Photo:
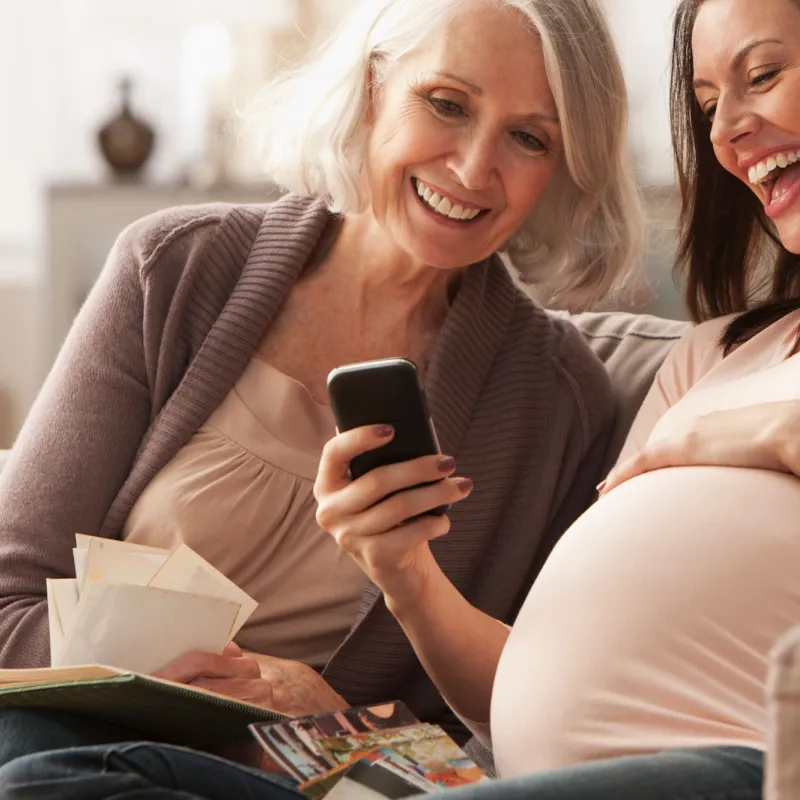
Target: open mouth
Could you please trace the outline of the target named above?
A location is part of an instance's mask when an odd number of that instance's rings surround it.
[[[412,185],[422,205],[428,210],[445,219],[465,225],[472,224],[487,214],[490,209],[463,205],[456,200],[443,195],[417,178],[411,178]]]
[[[764,204],[768,212],[772,210],[777,211],[793,201],[800,178],[800,150],[777,153],[760,162],[749,169],[748,176],[751,184],[760,188],[763,193]]]

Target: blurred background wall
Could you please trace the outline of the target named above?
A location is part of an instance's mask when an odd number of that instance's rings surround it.
[[[237,109],[244,109],[273,70],[303,58],[314,39],[338,23],[355,0],[0,0],[0,106],[4,111],[0,134],[0,448],[10,445],[117,233],[135,218],[164,206],[213,200],[259,201],[275,197],[275,189],[259,178],[256,154],[247,142],[229,132]],[[644,267],[647,279],[630,300],[630,307],[667,316],[685,316],[670,276],[676,204],[669,147],[666,85],[672,0],[604,0],[628,77],[632,105],[631,142],[652,222]],[[138,173],[121,177],[109,165],[144,153],[152,135],[152,150]],[[106,156],[98,140],[104,130]]]

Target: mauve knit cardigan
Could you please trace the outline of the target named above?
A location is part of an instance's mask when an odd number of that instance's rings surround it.
[[[0,666],[31,667],[49,664],[45,577],[72,577],[72,548],[76,531],[118,538],[128,513],[149,482],[189,440],[233,387],[300,273],[330,217],[321,203],[290,195],[269,206],[192,206],[160,212],[133,225],[119,238],[98,281],[79,314],[0,477]],[[559,536],[589,503],[613,415],[612,390],[602,367],[570,324],[552,319],[516,288],[498,258],[469,267],[436,344],[425,382],[429,404],[444,452],[457,458],[460,473],[475,480],[475,491],[451,510],[452,532],[431,545],[446,574],[472,603],[497,618],[511,622],[543,560]],[[421,718],[448,725],[453,719],[373,585],[368,587],[355,625],[324,671],[326,679],[353,705],[399,697]]]

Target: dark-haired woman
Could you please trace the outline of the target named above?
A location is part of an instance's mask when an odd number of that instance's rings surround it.
[[[679,257],[689,309],[698,325],[664,371],[681,364],[690,371],[682,391],[690,389],[715,364],[738,351],[755,354],[750,373],[782,362],[800,350],[800,128],[800,2],[796,0],[682,0],[675,19],[671,94],[673,139],[683,204]],[[651,437],[644,447],[645,418],[658,416],[657,400],[651,399],[639,418],[640,433],[634,437],[606,483],[605,491],[642,472],[672,466],[694,464],[760,468],[800,474],[800,403],[791,386],[771,392],[765,388],[762,404],[751,405],[735,391],[706,416],[686,419],[683,436]]]

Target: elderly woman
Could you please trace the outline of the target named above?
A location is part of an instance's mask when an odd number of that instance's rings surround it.
[[[630,267],[639,237],[637,200],[625,155],[625,98],[621,69],[594,0],[368,0],[316,59],[277,81],[266,96],[265,145],[270,172],[293,193],[271,206],[181,208],[148,217],[120,236],[22,431],[0,482],[0,663],[5,667],[48,664],[45,578],[66,577],[75,531],[168,547],[184,540],[260,602],[234,647],[221,654],[188,654],[158,674],[297,714],[397,697],[423,719],[460,729],[372,582],[317,524],[313,486],[323,445],[336,432],[324,389],[327,373],[342,363],[401,355],[419,365],[444,454],[415,464],[455,505],[449,517],[419,519],[400,530],[425,539],[450,532],[434,549],[438,566],[471,603],[496,618],[511,621],[552,545],[590,500],[613,411],[608,379],[571,326],[554,321],[517,289],[499,255],[508,254],[527,279],[546,279],[569,305],[585,306],[607,294]],[[134,738],[136,734],[46,712],[0,713],[0,760],[48,748]],[[416,491],[395,502],[407,514],[428,497]],[[369,447],[380,445],[392,432],[381,429],[361,433]]]

